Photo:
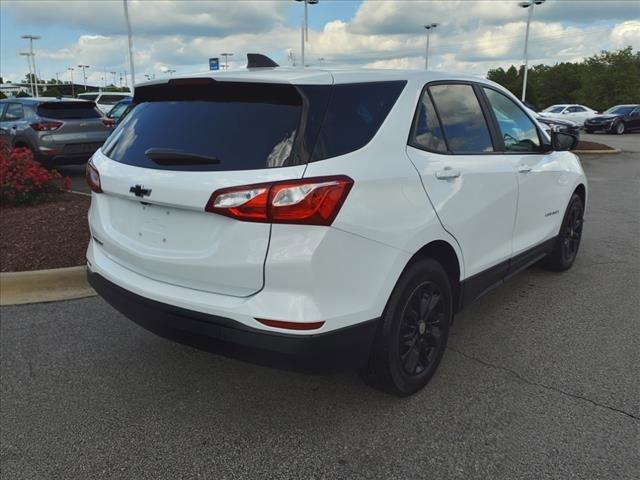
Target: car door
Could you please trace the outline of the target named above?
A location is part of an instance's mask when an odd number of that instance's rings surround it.
[[[587,109],[581,106],[576,105],[569,107],[569,114],[567,115],[568,119],[575,122],[579,124],[583,124],[584,122],[591,114]]]
[[[466,274],[470,277],[484,272],[493,280],[500,281],[505,275],[504,263],[512,254],[511,242],[517,206],[517,181],[512,159],[496,152],[494,142],[477,94],[477,87],[470,83],[448,83],[436,82],[425,86],[415,115],[407,153],[420,175],[427,194],[443,226],[457,240],[463,255]]]
[[[566,205],[568,178],[557,159],[558,152],[545,151],[543,136],[532,119],[528,116],[518,103],[504,93],[485,85],[483,92],[500,131],[505,160],[511,163],[517,173],[518,191],[518,205],[513,234],[513,254],[524,262],[534,259],[527,257],[527,253],[538,254],[535,249],[554,237],[558,233]],[[499,121],[501,117],[510,118],[510,123]]]
[[[630,113],[628,122],[629,129],[640,129],[640,106],[638,106]]]
[[[27,125],[25,118],[25,113],[23,105],[21,103],[13,102],[12,103],[8,103],[3,116],[2,126],[8,131],[13,143],[15,142],[16,138],[24,137],[24,131]]]

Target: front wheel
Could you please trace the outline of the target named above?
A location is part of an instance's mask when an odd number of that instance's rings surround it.
[[[557,271],[566,271],[573,265],[579,249],[583,227],[584,204],[580,196],[574,193],[571,198],[564,217],[560,232],[556,240],[553,251],[542,261],[542,265],[550,270]]]
[[[393,291],[381,319],[368,366],[364,378],[375,387],[387,392],[401,396],[407,396],[423,388],[429,381],[437,369],[445,350],[452,318],[452,291],[447,273],[437,261],[429,258],[417,260],[406,268]]]
[[[613,130],[616,134],[620,135],[624,134],[625,130],[625,126],[624,122],[621,121],[614,125]]]
[[[585,129],[585,132],[589,134],[593,134],[594,132],[594,130],[590,129]]]

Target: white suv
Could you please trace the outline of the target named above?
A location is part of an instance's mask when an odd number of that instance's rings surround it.
[[[370,382],[387,391],[406,396],[423,387],[433,375],[444,352],[453,315],[510,276],[541,259],[551,270],[567,270],[575,260],[581,236],[587,182],[577,156],[566,151],[575,144],[575,136],[553,132],[549,138],[508,91],[484,79],[417,71],[337,71],[272,68],[218,73],[146,83],[135,88],[134,107],[88,164],[87,179],[93,193],[89,217],[92,237],[87,253],[89,281],[100,295],[132,320],[159,335],[202,348],[256,361],[302,369],[359,367]]]
[[[91,93],[82,93],[77,95],[78,99],[93,101],[101,112],[106,116],[114,106],[119,102],[127,98],[131,97],[131,93],[115,92],[95,92]]]

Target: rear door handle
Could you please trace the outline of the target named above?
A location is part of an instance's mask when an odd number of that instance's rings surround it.
[[[462,174],[461,173],[460,171],[456,169],[452,169],[451,167],[444,167],[444,169],[436,172],[436,174],[435,172],[436,178],[445,180],[448,179],[453,179],[458,177]]]
[[[531,171],[532,169],[532,167],[528,165],[524,164],[522,164],[518,166],[518,171],[521,173],[527,173]]]

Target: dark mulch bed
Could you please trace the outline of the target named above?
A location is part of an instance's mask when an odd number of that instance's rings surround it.
[[[85,254],[89,239],[89,232],[87,214],[90,203],[90,197],[65,192],[42,204],[29,206],[18,206],[0,205],[0,272],[25,271],[85,265]]]
[[[588,141],[580,140],[576,146],[575,150],[615,150],[615,149],[607,145],[601,143]]]

